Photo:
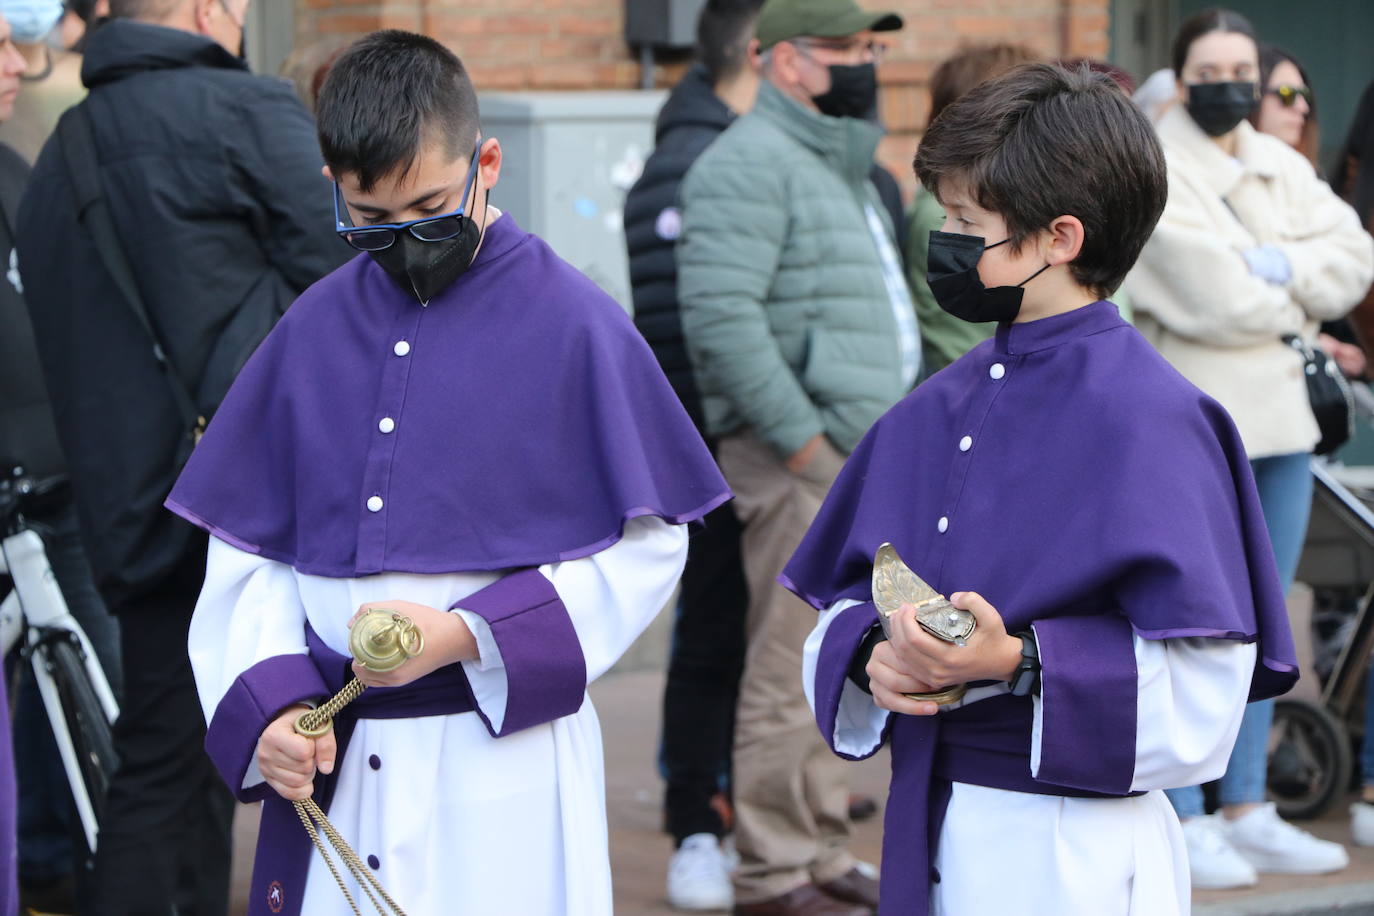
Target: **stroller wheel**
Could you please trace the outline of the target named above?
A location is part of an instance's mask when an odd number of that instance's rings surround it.
[[[1343,726],[1322,707],[1301,700],[1281,700],[1276,703],[1270,741],[1267,775],[1267,787],[1281,817],[1288,819],[1316,818],[1326,812],[1342,795],[1349,781],[1353,763],[1349,740]]]

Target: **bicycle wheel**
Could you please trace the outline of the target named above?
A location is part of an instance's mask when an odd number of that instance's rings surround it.
[[[1286,819],[1303,819],[1317,817],[1324,813],[1342,796],[1350,779],[1353,757],[1345,729],[1325,708],[1304,701],[1279,700],[1275,707],[1267,774],[1267,786],[1280,816]]]
[[[89,679],[82,650],[70,634],[59,632],[41,642],[46,655],[46,665],[56,687],[66,727],[74,746],[77,765],[83,785],[99,824],[110,780],[116,765],[112,727]],[[78,822],[73,831],[88,855],[94,852]]]

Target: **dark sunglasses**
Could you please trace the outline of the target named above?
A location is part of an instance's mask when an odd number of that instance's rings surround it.
[[[386,250],[395,244],[400,232],[405,231],[422,242],[438,242],[454,238],[462,232],[464,220],[470,218],[463,210],[473,183],[478,165],[481,141],[479,137],[465,180],[459,208],[449,213],[400,223],[354,227],[342,203],[341,193],[336,180],[333,189],[336,233],[355,249],[367,252]]]
[[[1306,101],[1310,107],[1314,98],[1310,88],[1287,85],[1281,85],[1265,90],[1265,94],[1276,96],[1284,107],[1294,107],[1299,97]]]

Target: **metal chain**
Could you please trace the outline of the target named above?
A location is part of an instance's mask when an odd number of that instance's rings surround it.
[[[405,916],[404,912],[386,892],[374,874],[333,826],[323,811],[312,798],[293,801],[298,816],[356,916],[362,916],[361,912],[328,851],[326,840],[381,916]],[[367,686],[354,677],[339,692],[316,708],[302,713],[295,722],[295,730],[299,734],[315,740],[332,730],[332,720],[343,707],[363,693]],[[379,902],[378,897],[389,907],[389,911]]]

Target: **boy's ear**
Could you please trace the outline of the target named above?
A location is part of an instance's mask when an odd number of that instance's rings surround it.
[[[1085,238],[1085,231],[1081,220],[1071,215],[1063,215],[1056,218],[1048,227],[1048,249],[1045,256],[1046,261],[1049,265],[1054,266],[1071,262],[1077,258],[1081,252]]]
[[[481,178],[481,183],[488,191],[495,186],[499,179],[503,158],[502,152],[499,142],[496,138],[488,138],[482,142],[478,155],[479,159],[478,168]]]
[[[321,173],[326,180],[332,183],[336,180],[332,172],[332,171],[328,165],[324,165],[321,169]]]

